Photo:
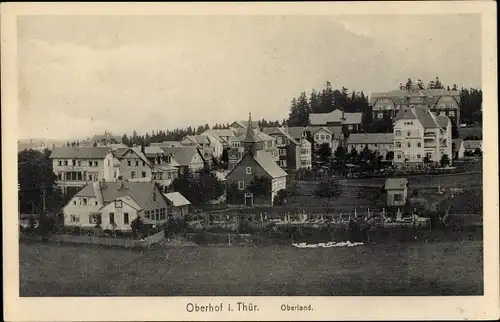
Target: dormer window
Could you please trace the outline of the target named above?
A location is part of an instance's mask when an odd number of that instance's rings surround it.
[[[123,201],[121,200],[115,200],[115,208],[123,208]]]

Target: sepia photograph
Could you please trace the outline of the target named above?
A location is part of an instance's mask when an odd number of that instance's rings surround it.
[[[498,189],[498,169],[495,133],[484,130],[489,117],[489,130],[497,131],[496,83],[484,84],[484,13],[471,11],[429,14],[401,12],[348,13],[264,14],[226,13],[214,10],[209,14],[98,14],[24,14],[15,16],[15,81],[17,88],[12,113],[16,113],[17,132],[10,136],[17,139],[17,173],[17,202],[8,214],[12,223],[17,205],[17,227],[8,227],[15,236],[19,298],[192,297],[177,308],[183,312],[238,312],[259,314],[267,297],[309,297],[299,301],[279,301],[277,312],[311,314],[319,308],[310,297],[379,297],[485,296],[485,216],[495,216],[498,224],[498,196],[486,199],[486,157],[493,160],[488,169]],[[239,301],[196,301],[200,298],[239,297]],[[492,240],[498,254],[498,226]],[[491,90],[489,102],[483,105],[483,94]]]

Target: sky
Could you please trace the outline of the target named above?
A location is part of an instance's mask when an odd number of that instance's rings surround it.
[[[336,88],[346,87],[350,90],[363,91],[367,94],[395,89],[409,77],[427,82],[438,76],[444,84],[474,87],[481,87],[481,23],[479,15],[451,15],[349,16],[54,16],[23,16],[18,18],[18,52],[19,138],[81,139],[106,130],[118,135],[135,130],[139,133],[205,124],[226,123],[246,119],[251,111],[253,119],[281,120],[288,117],[290,100],[304,91],[321,90],[327,80]]]

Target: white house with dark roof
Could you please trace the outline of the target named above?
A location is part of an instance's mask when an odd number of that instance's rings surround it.
[[[393,152],[394,137],[394,133],[352,133],[347,140],[347,150],[350,151],[354,149],[360,152],[366,147],[372,151],[374,151],[385,158],[388,152]]]
[[[137,217],[156,222],[162,222],[166,220],[167,216],[167,202],[164,196],[154,182],[129,182],[120,179],[114,182],[103,182],[99,181],[88,184],[76,194],[73,197],[63,208],[65,226],[77,226],[85,228],[92,228],[99,224],[102,229],[131,230],[131,222]]]
[[[339,109],[333,111],[328,113],[312,113],[309,115],[310,119],[310,124],[316,126],[324,126],[345,125],[350,130],[360,130],[362,123],[362,112],[357,112],[351,113],[345,112]]]
[[[419,168],[423,167],[425,158],[434,163],[438,163],[444,155],[447,155],[451,161],[453,157],[452,152],[451,122],[447,116],[442,115],[437,117],[426,108],[419,107],[415,107],[401,110],[394,120],[394,164],[399,167],[403,167],[407,166]]]
[[[232,196],[233,199],[228,198],[227,203],[231,205],[241,206],[272,205],[275,197],[278,193],[278,191],[286,189],[286,183],[287,173],[281,168],[278,165],[271,154],[263,150],[262,143],[257,137],[257,133],[253,130],[251,126],[248,126],[245,138],[243,140],[244,154],[241,159],[228,174],[226,178],[226,182],[230,190],[235,187],[239,193],[236,197]],[[268,194],[261,195],[251,192],[249,188],[253,180],[264,178],[269,181]],[[248,124],[252,124],[250,115]]]
[[[181,193],[177,192],[173,192],[169,193],[165,193],[164,195],[167,200],[168,206],[168,210],[169,216],[184,216],[188,214],[189,212],[189,208],[191,204],[191,202],[184,197]]]
[[[93,181],[98,181],[112,177],[113,169],[113,161],[114,157],[109,147],[55,147],[50,156],[53,166],[53,170],[57,178],[57,184],[65,193],[68,188],[80,188]]]

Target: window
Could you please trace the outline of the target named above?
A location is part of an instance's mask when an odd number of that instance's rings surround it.
[[[374,144],[374,147],[378,147],[378,144]]]
[[[251,167],[246,167],[246,174],[251,175],[252,172],[251,169],[252,171]]]
[[[397,154],[397,158],[400,159],[401,159],[401,154]]]
[[[92,167],[93,165],[92,161],[89,161],[89,166]]]
[[[115,208],[123,208],[123,201],[121,200],[115,200]]]
[[[315,139],[318,140],[319,140],[319,135],[315,135]]]
[[[244,188],[244,181],[239,181],[238,184],[238,188],[239,190],[243,190]]]
[[[66,160],[64,160],[64,165],[67,166],[68,165],[68,161]]]
[[[114,178],[117,178],[117,173],[118,172],[114,171]]]
[[[135,163],[136,166],[139,166],[139,161],[136,160]]]
[[[90,172],[88,175],[89,181],[93,181],[93,176]]]
[[[160,211],[160,218],[158,219],[163,220],[167,219],[166,218],[166,215],[165,208],[161,208]]]
[[[377,115],[378,119],[382,119],[383,117],[383,113],[378,113]]]
[[[88,205],[87,204],[87,198],[83,198],[82,201],[84,206]]]
[[[134,179],[136,175],[136,172],[135,171],[131,171],[131,179]]]
[[[61,173],[58,173],[58,180],[62,180],[63,178],[63,173],[59,172]]]
[[[62,161],[60,159],[58,162],[59,167],[60,166],[62,165]]]
[[[330,135],[325,135],[325,139],[328,140],[330,140]]]
[[[100,224],[102,223],[101,214],[90,214],[89,219],[89,223],[92,224]]]
[[[286,156],[286,149],[279,149],[279,156]]]
[[[98,205],[98,201],[97,200],[95,201],[94,202],[96,206]]]
[[[172,179],[172,175],[169,171],[169,173],[167,173],[167,179]]]
[[[131,166],[131,161],[129,159],[127,162],[128,167],[129,166]]]
[[[70,221],[75,223],[79,223],[80,222],[80,218],[79,215],[72,214],[70,217]]]
[[[421,147],[421,143],[419,141],[417,144],[417,147]]]
[[[145,211],[145,217],[149,219],[150,219],[150,211]]]
[[[77,204],[75,199],[74,201],[73,199],[73,205],[76,205]]]
[[[411,132],[409,130],[407,133],[407,136],[411,136]]]
[[[402,201],[402,195],[400,194],[394,194],[394,201]]]
[[[146,164],[143,160],[142,165],[145,166],[146,166]]]
[[[320,136],[321,140],[324,140],[326,138],[324,137],[326,136],[322,135]]]
[[[98,161],[94,161],[94,166],[98,167],[96,166],[98,166]]]
[[[401,148],[402,144],[401,146],[401,142],[396,142],[396,148]]]
[[[109,167],[110,164],[110,160],[109,159],[107,163]]]
[[[129,224],[129,213],[124,213],[124,224]]]
[[[111,224],[115,224],[115,220],[114,213],[110,212],[109,215],[109,223]]]
[[[145,178],[146,176],[146,172],[143,171],[141,174],[142,178]]]
[[[280,166],[282,167],[286,167],[287,165],[287,161],[285,160],[280,160]]]
[[[156,209],[155,212],[155,220],[158,221],[160,220],[159,211],[159,209]]]
[[[455,111],[449,111],[449,116],[455,116]]]
[[[408,147],[411,147],[411,143],[409,141],[407,144]]]
[[[421,159],[421,155],[419,154],[417,154],[417,159]]]
[[[78,166],[82,166],[82,161],[79,160],[78,162]]]
[[[400,130],[396,130],[395,132],[395,136],[401,136],[401,131]]]

